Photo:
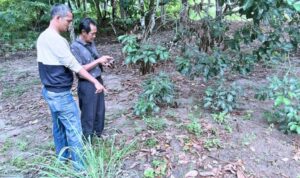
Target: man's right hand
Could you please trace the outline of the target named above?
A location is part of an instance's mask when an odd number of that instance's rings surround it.
[[[104,55],[106,56],[103,56],[97,59],[98,63],[104,65],[105,65],[111,60],[112,60],[114,59],[110,56]]]
[[[96,82],[95,85],[96,90],[95,93],[107,92],[106,88],[101,84],[98,82]]]

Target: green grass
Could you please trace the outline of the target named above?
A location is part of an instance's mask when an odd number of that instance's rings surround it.
[[[23,151],[24,151],[28,150],[28,146],[29,144],[27,140],[23,139],[21,140],[17,140],[16,144],[18,149],[18,150]]]
[[[164,119],[163,118],[155,117],[143,117],[143,119],[147,126],[148,127],[151,129],[157,130],[158,131],[162,131],[165,127],[166,129],[166,124]]]
[[[14,85],[12,85],[8,83],[4,84],[2,96],[2,98],[5,98],[18,97],[22,95],[31,89],[33,85],[37,85],[40,84],[40,80],[36,79],[31,79],[33,80],[25,80],[21,82],[18,82]]]
[[[15,167],[21,170],[25,169],[27,167],[28,163],[28,161],[23,158],[23,157],[19,155],[19,156],[14,157],[10,160],[10,164]]]
[[[7,71],[6,69],[2,68],[0,68],[0,79],[4,76],[6,75]]]
[[[148,138],[145,143],[146,146],[150,148],[154,148],[158,143],[158,141],[154,138]]]
[[[0,148],[0,153],[5,153],[5,152],[9,150],[7,149],[10,149],[13,145],[12,141],[8,139],[6,139],[4,143]]]
[[[123,160],[128,154],[132,152],[136,141],[134,141],[128,144],[123,143],[118,145],[115,143],[115,139],[104,141],[97,139],[93,145],[88,143],[84,145],[83,151],[79,153],[82,158],[84,157],[84,164],[86,168],[85,176],[81,173],[76,172],[70,164],[65,164],[57,160],[54,155],[50,155],[46,162],[40,163],[35,163],[31,166],[38,167],[38,170],[43,170],[39,172],[39,176],[44,177],[71,177],[75,178],[88,177],[93,178],[106,177],[104,178],[118,177],[118,173],[120,169],[121,164]]]
[[[220,139],[216,138],[213,138],[205,140],[204,144],[204,148],[208,149],[209,150],[213,149],[214,148],[219,148],[221,147],[221,143]]]

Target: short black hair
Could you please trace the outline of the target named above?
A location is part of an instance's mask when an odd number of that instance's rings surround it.
[[[79,26],[79,33],[82,33],[82,29],[83,30],[87,33],[89,33],[91,31],[90,24],[95,25],[93,26],[97,26],[96,22],[92,19],[90,18],[85,18],[81,20]]]

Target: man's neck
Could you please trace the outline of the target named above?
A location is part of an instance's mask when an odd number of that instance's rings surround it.
[[[60,34],[60,32],[58,28],[56,27],[55,22],[51,21],[48,28],[49,28],[55,31],[59,34]]]
[[[82,35],[79,35],[79,39],[85,44],[91,44],[91,43],[86,41]]]

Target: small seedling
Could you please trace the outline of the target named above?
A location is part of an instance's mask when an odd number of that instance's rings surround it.
[[[207,139],[204,144],[204,148],[208,149],[209,151],[214,148],[219,148],[221,147],[221,143],[219,139],[217,138],[213,138],[211,139]]]

